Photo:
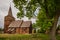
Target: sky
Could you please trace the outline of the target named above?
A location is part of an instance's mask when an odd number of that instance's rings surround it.
[[[15,8],[13,2],[12,1],[14,0],[0,0],[0,28],[4,28],[4,18],[8,13],[8,11],[11,4],[12,12],[13,16],[17,19],[15,20],[19,20],[16,15],[18,11],[19,10]],[[31,19],[33,24],[34,22],[35,24],[36,19]],[[29,19],[26,17],[23,18],[24,22],[25,21]],[[60,17],[58,23],[60,26]],[[34,12],[37,13],[39,11]]]
[[[15,20],[19,20],[16,15],[18,11],[19,10],[15,8],[13,2],[12,1],[14,0],[0,0],[0,28],[4,28],[4,18],[8,13],[8,11],[11,4],[12,12],[13,16],[17,19]],[[27,21],[28,19],[29,18],[26,17],[22,18],[24,21]],[[35,23],[36,19],[31,19],[32,23]]]

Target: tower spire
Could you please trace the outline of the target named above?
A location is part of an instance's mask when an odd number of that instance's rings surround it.
[[[8,16],[12,16],[12,12],[11,5],[10,5],[8,13]]]

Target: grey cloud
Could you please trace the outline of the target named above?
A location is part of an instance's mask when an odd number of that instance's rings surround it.
[[[7,11],[7,8],[2,6],[1,8],[0,6],[0,10],[5,11]]]
[[[12,0],[0,0],[0,27],[3,27],[4,25],[4,17],[8,14],[8,10],[11,3],[12,6],[12,12],[15,18],[16,18],[16,8],[14,8],[14,6],[12,2]]]
[[[3,11],[7,11],[7,9],[9,5],[8,1],[9,2],[8,0],[0,0],[0,10]]]

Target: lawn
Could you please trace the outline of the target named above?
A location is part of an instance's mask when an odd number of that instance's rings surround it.
[[[20,34],[0,34],[0,40],[49,40],[49,36],[46,34],[24,34],[26,35]],[[57,40],[60,40],[60,35],[55,36],[57,37]]]

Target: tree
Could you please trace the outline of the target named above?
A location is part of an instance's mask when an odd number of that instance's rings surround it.
[[[44,17],[42,16],[45,20],[40,20],[40,21],[44,21],[44,22],[42,22],[42,24],[40,26],[44,23],[44,25],[43,26],[47,26],[48,27],[48,26],[51,26],[51,31],[50,31],[51,33],[50,33],[51,40],[56,40],[55,33],[56,31],[57,22],[60,14],[59,13],[60,13],[60,0],[57,0],[57,1],[56,0],[13,0],[14,3],[16,8],[19,9],[19,12],[17,13],[18,18],[21,18],[25,16],[29,17],[29,20],[31,17],[35,16],[34,12],[36,10],[37,6],[39,6],[40,5],[41,9],[45,13],[39,14],[41,18],[41,15],[43,14],[44,15]],[[23,13],[24,11],[23,10],[24,7],[26,11],[26,13]],[[48,26],[45,23],[50,24]],[[41,19],[38,17],[38,19]],[[53,21],[51,22],[51,20]],[[48,19],[50,19],[48,20]],[[53,20],[52,20],[53,19]]]
[[[42,10],[40,10],[39,14],[38,14],[36,22],[37,26],[38,26],[42,29],[40,30],[47,31],[45,30],[50,30],[50,28],[52,25],[52,23],[53,19],[48,19],[44,10],[43,8]]]
[[[60,11],[59,13],[60,9],[60,1],[59,0],[55,1],[57,0],[38,0],[38,2],[41,6],[41,10],[44,9],[43,12],[45,11],[45,13],[46,17],[50,20],[51,19],[53,19],[51,28],[50,33],[51,31],[50,35],[51,39],[49,40],[56,40],[55,34],[56,32],[56,28],[58,19],[60,15]],[[43,25],[45,21],[43,20],[42,20],[39,22],[43,21],[41,25],[43,26],[45,25]],[[46,22],[47,21],[45,17],[42,17],[45,18]],[[37,18],[40,19],[41,19],[41,18]],[[48,22],[48,24],[49,24],[49,23]]]

